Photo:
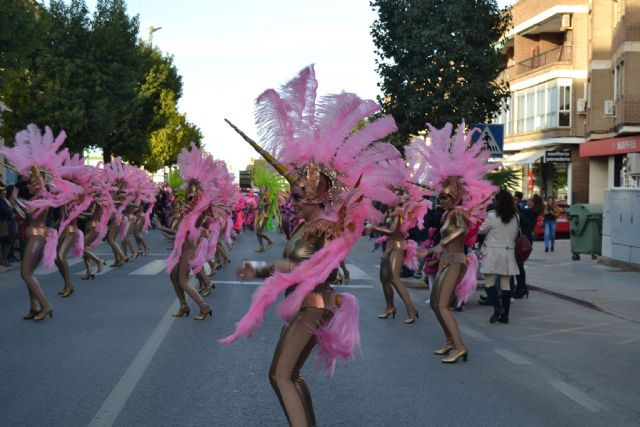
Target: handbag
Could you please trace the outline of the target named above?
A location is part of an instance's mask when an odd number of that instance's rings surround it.
[[[518,224],[518,236],[515,241],[515,254],[516,260],[518,264],[523,264],[529,257],[532,251],[532,245],[527,236],[523,234],[521,230],[520,225],[519,215],[516,213],[516,217]]]

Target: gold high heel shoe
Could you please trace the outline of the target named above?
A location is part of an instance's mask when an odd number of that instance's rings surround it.
[[[33,318],[34,321],[42,321],[48,314],[51,319],[52,317],[53,311],[52,307],[48,307],[48,308],[43,309],[35,316]]]
[[[409,317],[409,318],[404,321],[405,324],[411,324],[415,323],[416,319],[419,318],[419,314],[416,310],[414,314],[414,315]]]
[[[446,355],[450,353],[454,348],[453,342],[447,341],[443,347],[439,349],[434,350],[433,353],[435,355]]]
[[[95,278],[95,274],[93,273],[87,273],[87,274],[81,277],[81,280],[93,280]]]
[[[105,260],[101,259],[97,262],[97,273],[100,274],[103,270],[105,266]]]
[[[203,287],[202,292],[200,292],[203,297],[205,297],[209,296],[211,292],[214,288],[215,287],[212,282],[211,284],[208,285]]]
[[[61,297],[66,298],[72,295],[74,291],[74,289],[69,289],[71,290],[66,290],[61,294]]]
[[[468,359],[468,349],[464,348],[460,350],[457,350],[450,356],[441,360],[442,363],[450,364],[454,364],[455,363],[461,358],[466,362]]]
[[[207,315],[211,317],[212,317],[212,310],[210,306],[206,305],[205,305],[198,316],[194,317],[194,320],[205,320]]]
[[[188,318],[190,311],[190,307],[187,305],[181,305],[179,310],[175,313],[171,315],[174,317],[182,317],[186,315]]]
[[[28,320],[32,320],[39,314],[41,310],[39,311],[35,311],[30,309],[30,310],[24,317],[23,315],[23,319]]]
[[[383,319],[388,319],[389,317],[390,316],[395,319],[396,312],[396,308],[394,307],[392,308],[388,308],[381,314],[377,316],[378,318]]]

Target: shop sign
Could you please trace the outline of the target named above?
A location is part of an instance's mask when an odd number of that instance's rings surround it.
[[[597,156],[605,156],[629,153],[640,152],[640,137],[632,136],[628,137],[617,138],[586,142],[580,145],[580,157]]]
[[[560,150],[558,151],[545,151],[544,162],[547,163],[571,163],[571,150]]]

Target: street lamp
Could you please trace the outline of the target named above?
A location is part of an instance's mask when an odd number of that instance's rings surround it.
[[[153,33],[161,29],[162,29],[162,27],[158,27],[150,26],[149,29],[149,43],[152,48],[152,43]]]

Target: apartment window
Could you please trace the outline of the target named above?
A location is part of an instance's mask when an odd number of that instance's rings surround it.
[[[535,91],[533,88],[526,91],[526,105],[525,128],[524,132],[530,132],[534,130],[535,106]]]
[[[519,133],[525,133],[525,98],[526,100],[525,92],[518,92],[516,98],[516,109],[517,119],[515,132]]]
[[[570,126],[571,102],[571,86],[567,85],[559,85],[558,98],[559,98],[558,107],[558,123],[559,127],[566,127]]]
[[[536,89],[536,105],[534,121],[534,130],[543,129],[545,126],[546,119],[545,115],[546,111],[546,91],[545,85],[539,85]]]
[[[548,97],[549,101],[546,118],[546,128],[554,128],[558,126],[558,86],[557,81],[553,81],[548,84]]]

